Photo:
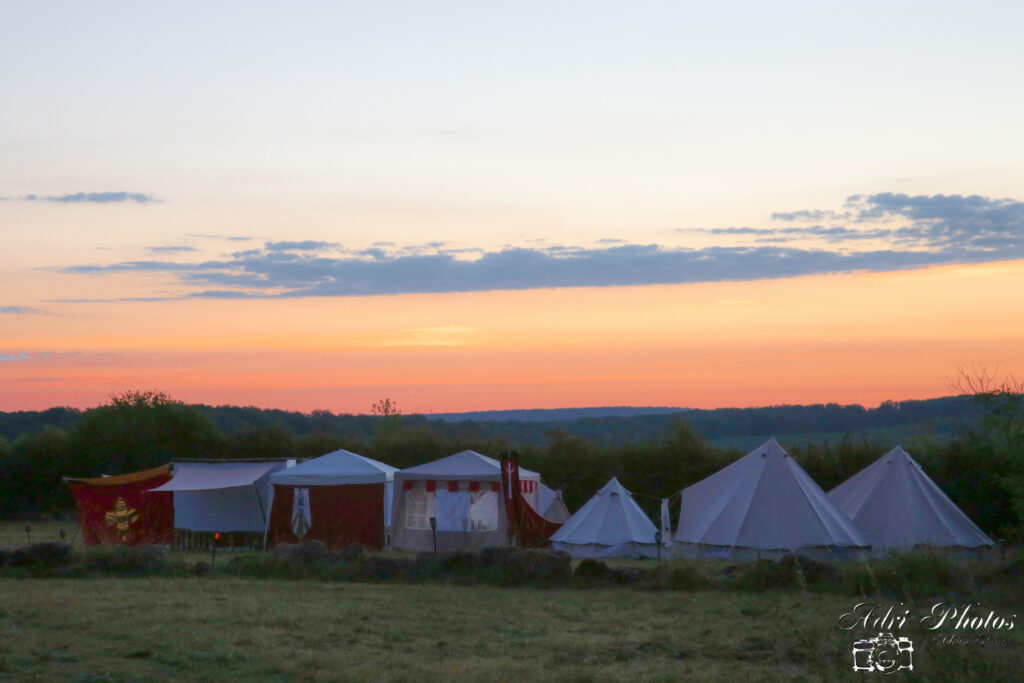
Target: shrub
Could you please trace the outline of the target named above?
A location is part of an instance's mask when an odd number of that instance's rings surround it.
[[[712,583],[710,579],[703,574],[692,564],[665,563],[655,567],[648,572],[642,581],[638,583],[637,587],[644,590],[672,590],[685,591],[698,590],[709,587]]]

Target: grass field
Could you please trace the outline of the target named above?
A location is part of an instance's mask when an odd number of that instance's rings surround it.
[[[878,634],[876,628],[839,629],[839,617],[865,598],[860,596],[793,590],[644,591],[633,588],[500,588],[483,585],[324,582],[312,580],[244,579],[216,573],[203,577],[0,578],[0,680],[105,681],[191,680],[298,681],[361,680],[404,681],[443,680],[675,681],[872,680],[852,670],[852,642]],[[926,632],[919,620],[938,600],[983,601],[984,616],[990,608],[1005,616],[1016,613],[1015,598],[954,594],[916,597],[901,608],[913,611],[900,633],[914,641],[914,672],[899,672],[892,681],[1020,680],[1024,665],[1024,645],[1018,630],[983,633],[1000,642],[947,645],[937,639],[954,631]],[[0,523],[0,545],[21,545],[24,530]],[[58,536],[56,527],[33,524],[33,540],[53,540],[35,534]],[[870,598],[884,605],[899,599]]]

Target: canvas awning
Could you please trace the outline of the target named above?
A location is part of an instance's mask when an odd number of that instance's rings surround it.
[[[271,462],[212,462],[208,463],[180,462],[174,464],[174,476],[169,482],[151,491],[206,491],[253,485],[258,480],[268,474],[285,466],[285,461],[275,461]]]

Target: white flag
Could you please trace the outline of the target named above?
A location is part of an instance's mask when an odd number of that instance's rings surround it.
[[[662,544],[666,547],[671,546],[672,542],[671,527],[669,507],[669,502],[667,498],[661,500],[661,520]]]
[[[302,538],[309,530],[311,526],[311,512],[309,502],[309,488],[295,488],[293,498],[292,525],[293,531],[297,537]]]

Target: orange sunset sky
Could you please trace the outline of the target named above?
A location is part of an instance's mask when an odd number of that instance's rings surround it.
[[[347,3],[203,5],[186,2],[170,7],[64,5],[57,15],[33,4],[6,7],[0,17],[0,81],[8,85],[0,123],[0,411],[99,405],[116,391],[156,389],[187,402],[359,413],[388,396],[406,413],[612,405],[714,407],[833,402],[865,404],[948,395],[959,368],[983,367],[1024,375],[1024,112],[1024,56],[1013,30],[1024,18],[1022,8],[864,5],[843,9],[814,3],[738,3],[712,9],[681,3],[518,3],[513,6],[399,3],[403,12]]]

